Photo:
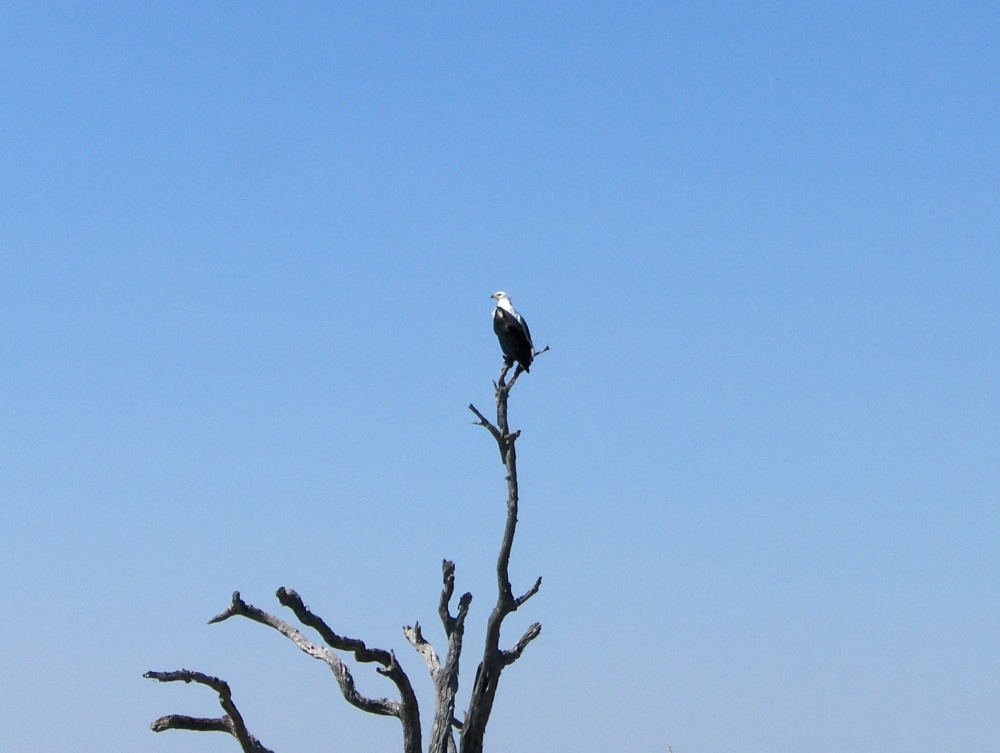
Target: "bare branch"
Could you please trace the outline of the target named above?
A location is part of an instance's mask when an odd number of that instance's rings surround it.
[[[465,622],[472,599],[471,593],[464,593],[459,600],[457,615],[452,616],[450,612],[450,601],[454,592],[455,564],[445,559],[442,563],[443,586],[439,603],[439,615],[447,637],[448,645],[447,655],[443,664],[434,649],[423,636],[419,623],[404,629],[404,633],[409,641],[425,660],[435,686],[435,715],[432,723],[428,748],[428,753],[456,753],[453,729],[462,729],[462,724],[454,716],[455,698],[458,688],[459,666]]]
[[[399,702],[379,699],[373,702],[401,720],[403,731],[405,753],[420,753],[422,744],[418,702],[408,677],[397,661],[394,653],[383,649],[369,648],[362,640],[340,636],[306,606],[300,596],[293,590],[281,587],[276,594],[279,602],[293,611],[302,624],[315,629],[329,646],[338,650],[351,651],[358,662],[380,664],[376,671],[392,680],[400,694]],[[366,702],[366,706],[358,706],[373,713],[387,713],[366,707],[372,700],[359,695],[354,688],[353,679],[343,663],[333,653],[325,652],[335,658],[343,670],[352,693]],[[340,682],[343,693],[346,684]]]
[[[455,623],[455,628],[457,629],[462,626],[468,613],[472,598],[472,593],[467,592],[460,598],[459,605],[459,609]]]
[[[151,731],[160,732],[172,729],[194,731],[215,731],[233,734],[232,726],[228,718],[224,717],[214,718],[204,718],[192,717],[184,715],[172,714],[157,719],[151,725]]]
[[[527,645],[539,635],[541,631],[541,627],[540,623],[534,623],[527,629],[525,633],[513,648],[502,652],[504,667],[513,663],[520,657]]]
[[[262,745],[247,729],[243,719],[232,699],[231,690],[226,682],[218,678],[199,672],[181,669],[167,672],[146,672],[144,677],[162,682],[182,681],[186,683],[195,682],[211,688],[217,692],[220,704],[226,713],[223,717],[209,719],[192,717],[184,715],[170,715],[159,718],[150,727],[155,732],[160,732],[170,729],[180,729],[198,731],[220,731],[228,733],[237,739],[244,753],[272,753],[269,749]]]
[[[306,654],[327,664],[333,673],[344,697],[351,705],[373,714],[400,717],[400,703],[383,697],[374,699],[363,695],[357,691],[353,677],[349,669],[337,655],[325,648],[310,641],[298,630],[282,620],[242,601],[239,592],[235,592],[230,607],[212,621],[221,621],[235,615],[240,615],[276,630],[294,643]]]
[[[540,587],[542,580],[540,576],[530,590],[514,600],[514,611],[525,602],[537,593]]]
[[[451,598],[454,592],[454,578],[455,566],[452,561],[444,560],[442,566],[444,584],[439,602],[439,615],[447,636],[451,636],[455,630],[464,620],[472,600],[472,594],[467,592],[460,597],[458,614],[454,617],[451,616],[449,607]]]
[[[281,587],[276,593],[279,602],[293,611],[301,623],[316,630],[328,645],[335,649],[353,652],[356,660],[365,663],[376,662],[388,668],[392,663],[392,657],[391,652],[381,649],[369,649],[362,640],[339,636],[325,623],[323,619],[314,614],[304,603],[299,595],[293,590]]]
[[[435,650],[431,644],[424,639],[419,623],[418,621],[414,626],[405,626],[403,629],[404,634],[408,641],[423,658],[433,678],[441,670],[441,666],[439,658]]]
[[[499,432],[493,425],[474,405],[470,403],[469,408],[477,417],[480,421],[472,422],[476,425],[480,425],[485,427],[493,433],[495,437],[499,437]]]
[[[455,569],[455,563],[449,560],[442,561],[442,570],[443,586],[439,602],[438,613],[446,632],[449,632],[453,625],[454,619],[450,614],[449,604],[454,591]]]
[[[479,420],[473,423],[476,425],[482,426],[488,430],[499,444],[503,442],[503,435],[492,422],[489,421],[474,405],[470,403],[469,408],[477,417]]]
[[[509,444],[504,433],[502,432],[487,419],[482,414],[474,405],[470,403],[469,408],[480,420],[472,423],[476,425],[482,426],[488,430],[494,438],[497,443],[501,458],[501,462],[505,464]],[[503,388],[497,387],[498,393]]]
[[[438,611],[446,635],[450,640],[456,631],[462,629],[472,598],[469,592],[460,597],[457,616],[452,616],[450,612],[450,601],[454,593],[455,563],[445,559],[442,563],[442,576],[443,584]],[[442,667],[439,656],[431,644],[424,638],[419,622],[411,626],[404,626],[404,635],[417,652],[421,654],[430,671],[432,678],[436,678]],[[449,650],[453,645],[449,639]]]
[[[208,624],[216,624],[225,621],[231,617],[243,613],[239,610],[247,606],[242,600],[239,591],[234,591],[230,604],[226,609],[209,620]]]

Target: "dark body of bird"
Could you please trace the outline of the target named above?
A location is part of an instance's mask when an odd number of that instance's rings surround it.
[[[510,364],[516,361],[521,369],[527,373],[534,357],[534,350],[529,329],[523,318],[510,306],[509,299],[506,295],[496,294],[498,305],[493,314],[493,327],[505,357]]]

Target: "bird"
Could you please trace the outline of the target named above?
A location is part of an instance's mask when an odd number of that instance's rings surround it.
[[[493,314],[493,328],[505,357],[505,363],[508,368],[516,360],[519,368],[528,373],[535,353],[529,329],[524,319],[513,307],[509,296],[504,291],[498,291],[490,297],[498,302]]]

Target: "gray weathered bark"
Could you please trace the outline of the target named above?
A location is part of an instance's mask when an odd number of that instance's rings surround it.
[[[442,565],[443,585],[437,610],[448,642],[444,663],[423,634],[419,623],[402,628],[407,641],[421,655],[431,675],[435,690],[435,711],[426,753],[482,753],[485,732],[492,710],[501,671],[520,657],[528,644],[540,634],[541,624],[533,623],[511,649],[500,648],[501,628],[504,619],[540,590],[541,578],[523,595],[514,597],[508,571],[516,527],[519,502],[515,445],[520,432],[509,431],[507,408],[509,394],[522,371],[519,366],[508,383],[504,381],[513,363],[506,362],[495,385],[496,423],[489,421],[472,405],[468,406],[478,419],[475,423],[487,429],[496,441],[507,476],[507,516],[496,567],[498,596],[488,621],[482,660],[477,671],[464,721],[456,719],[455,710],[465,623],[473,596],[469,592],[461,595],[454,616],[450,609],[455,586],[455,563],[445,560]],[[245,602],[236,591],[228,608],[209,621],[211,625],[237,615],[270,627],[292,641],[301,651],[329,665],[347,703],[371,714],[397,717],[402,725],[404,753],[422,753],[419,706],[410,681],[392,651],[369,647],[361,640],[340,636],[308,608],[296,592],[281,587],[276,594],[280,603],[291,610],[301,624],[314,630],[329,648],[316,644],[290,624]],[[154,732],[176,729],[225,732],[237,739],[244,753],[272,753],[250,733],[232,700],[229,685],[220,679],[188,670],[169,672],[148,672],[143,676],[163,682],[178,681],[201,683],[217,691],[225,716],[207,719],[178,715],[163,716],[151,725]],[[357,691],[351,671],[335,651],[351,653],[357,662],[377,664],[376,671],[395,683],[399,700],[366,697]],[[461,731],[457,749],[453,730]]]
[[[517,523],[519,496],[517,475],[515,443],[521,431],[510,432],[507,414],[508,396],[522,370],[518,368],[508,384],[504,380],[510,366],[506,363],[496,384],[497,423],[492,425],[471,403],[469,409],[480,419],[477,423],[487,429],[496,440],[507,475],[507,518],[496,567],[498,594],[496,603],[488,621],[483,656],[477,671],[466,719],[461,732],[460,753],[481,753],[487,724],[490,717],[501,672],[520,657],[526,646],[542,631],[539,623],[532,624],[512,649],[500,649],[500,634],[503,620],[537,592],[541,584],[541,578],[524,594],[515,599],[509,578],[508,569]]]
[[[205,674],[182,669],[170,672],[146,672],[144,677],[162,682],[182,681],[187,683],[194,682],[210,687],[217,692],[221,706],[226,713],[220,718],[199,718],[182,715],[170,715],[162,717],[153,722],[151,729],[157,733],[169,729],[182,729],[196,731],[218,731],[230,734],[237,739],[244,753],[273,753],[248,732],[241,715],[232,700],[230,688],[226,682]]]

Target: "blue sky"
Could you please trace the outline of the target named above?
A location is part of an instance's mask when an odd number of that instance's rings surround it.
[[[542,591],[507,623],[510,644],[536,619],[544,633],[503,677],[487,749],[667,751],[994,751],[1000,730],[1000,255],[1000,11],[993,3],[539,4],[92,4],[8,3],[0,11],[0,567],[0,748],[6,751],[235,751],[235,742],[216,735],[148,732],[148,723],[165,712],[215,715],[215,699],[203,688],[154,686],[142,672],[188,667],[228,678],[253,732],[276,751],[398,750],[399,724],[347,707],[328,672],[271,631],[247,622],[205,626],[236,591],[272,612],[278,586],[293,587],[339,631],[397,651],[430,709],[430,680],[399,630],[417,619],[440,646],[436,609],[442,558],[456,560],[458,588],[474,592],[462,687],[467,693],[493,594],[492,568],[503,521],[504,480],[490,437],[470,424],[469,401],[487,410],[501,358],[489,321],[492,291],[506,289],[548,352],[512,394],[512,424],[520,429],[521,522],[511,567],[517,591],[544,577]],[[355,673],[363,692],[388,695],[392,686],[363,668]]]

